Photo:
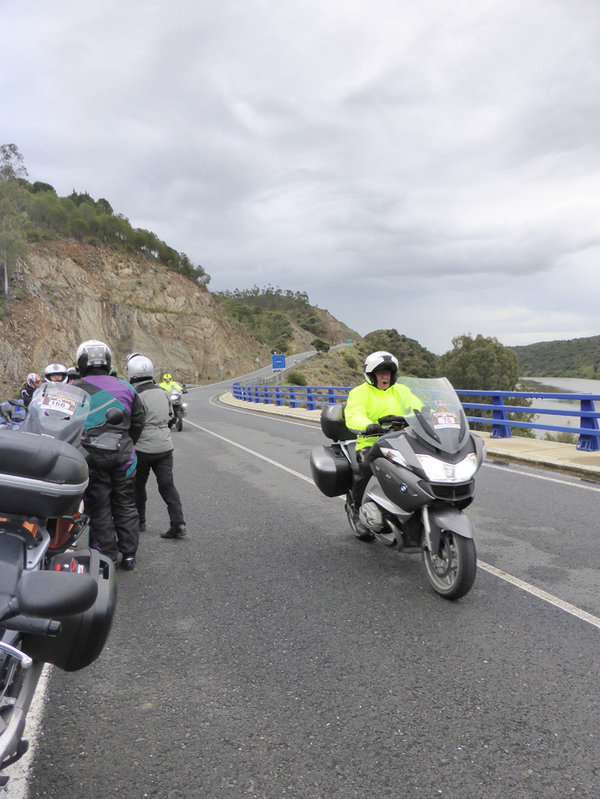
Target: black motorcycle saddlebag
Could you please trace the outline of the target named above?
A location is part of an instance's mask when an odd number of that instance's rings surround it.
[[[345,403],[337,403],[339,404],[325,406],[322,410],[320,420],[322,431],[326,437],[334,441],[347,440],[355,439],[356,435],[346,427],[344,415],[345,409]]]
[[[350,464],[338,444],[334,444],[330,446],[318,446],[312,450],[310,458],[310,465],[313,480],[321,492],[329,497],[339,496],[348,492],[351,486],[352,477]]]
[[[0,431],[0,512],[30,517],[48,518],[68,515],[78,507],[88,483],[88,468],[83,454],[73,446],[61,440],[37,434],[20,431]]]
[[[116,583],[114,566],[111,559],[93,549],[84,549],[57,555],[50,560],[48,569],[57,571],[64,570],[89,574],[96,580],[98,587],[97,597],[91,608],[81,613],[56,618],[61,622],[61,630],[57,636],[27,635],[23,638],[22,647],[25,652],[35,659],[50,663],[65,671],[75,671],[90,665],[100,654],[109,635],[116,605]]]

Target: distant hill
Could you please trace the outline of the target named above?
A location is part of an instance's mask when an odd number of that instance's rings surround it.
[[[260,289],[256,285],[251,289],[237,289],[233,292],[225,291],[215,293],[230,317],[246,326],[249,332],[257,341],[270,347],[272,351],[283,353],[312,348],[312,341],[319,338],[332,345],[351,339],[356,340],[360,338],[359,334],[330,315],[328,311],[310,305],[309,298],[305,292],[294,292],[271,286]]]
[[[379,350],[386,350],[397,356],[400,375],[430,378],[438,376],[439,357],[420,345],[417,341],[400,334],[394,329],[371,331],[361,340],[350,346],[313,357],[301,363],[293,372],[305,379],[307,385],[324,385],[353,386],[364,381],[363,364],[366,357],[369,353]]]
[[[530,345],[510,347],[517,355],[520,377],[534,376],[573,377],[585,379],[600,379],[600,336],[594,336],[569,340],[559,340],[535,343]]]

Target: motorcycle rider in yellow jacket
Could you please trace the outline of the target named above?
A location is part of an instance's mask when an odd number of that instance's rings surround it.
[[[165,373],[162,377],[162,381],[159,385],[160,387],[169,393],[174,390],[183,393],[183,387],[178,383],[174,380],[171,374]]]
[[[348,397],[345,410],[345,422],[347,427],[358,433],[358,439],[356,444],[357,458],[361,466],[360,474],[354,476],[351,494],[351,504],[352,522],[359,533],[368,532],[358,517],[358,512],[366,486],[371,475],[370,459],[375,453],[370,450],[384,430],[377,420],[388,415],[401,416],[409,415],[413,410],[420,410],[424,403],[404,385],[396,383],[398,368],[398,361],[391,353],[383,351],[377,351],[367,356],[364,365],[365,382],[350,391]]]

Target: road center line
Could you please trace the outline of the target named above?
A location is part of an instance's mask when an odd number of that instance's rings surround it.
[[[288,467],[240,444],[186,419],[187,423],[221,440],[246,452],[258,458],[311,484],[314,485],[312,479]]]
[[[565,612],[600,629],[600,618],[589,613],[553,595],[506,572],[478,559],[477,564],[479,568]],[[296,477],[314,486],[312,479],[274,460],[202,426],[188,420],[187,423],[208,434],[215,437]]]

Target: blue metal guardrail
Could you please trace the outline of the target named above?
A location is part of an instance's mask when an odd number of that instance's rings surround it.
[[[512,427],[578,434],[577,450],[596,451],[600,449],[600,430],[598,422],[600,415],[595,409],[594,402],[600,400],[600,395],[567,393],[486,391],[482,390],[457,390],[464,409],[475,409],[491,412],[491,416],[483,417],[467,416],[468,421],[490,426],[492,438],[512,437]],[[287,405],[292,408],[304,407],[309,410],[316,410],[321,406],[344,402],[352,387],[319,386],[245,385],[235,381],[231,391],[235,398],[255,403],[272,404],[279,406]],[[519,398],[580,401],[580,411],[555,409],[505,404],[506,398]],[[564,426],[515,420],[508,417],[512,413],[575,417],[580,419],[580,427]],[[490,403],[468,401],[469,397],[479,398],[490,397]]]

